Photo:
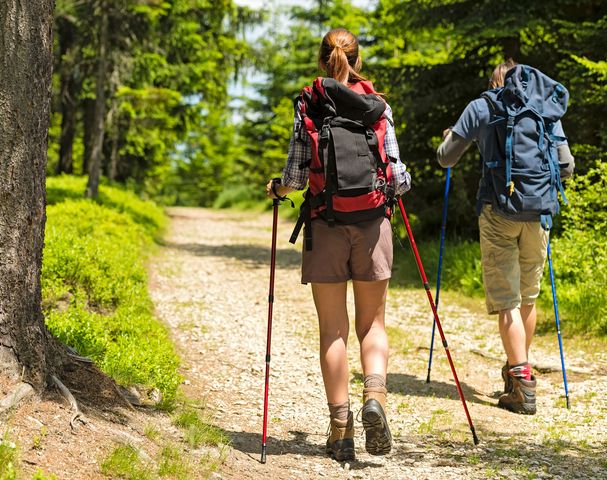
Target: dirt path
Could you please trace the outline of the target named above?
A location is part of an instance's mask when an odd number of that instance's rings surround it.
[[[299,248],[287,243],[292,224],[282,221],[279,226],[270,387],[270,414],[267,465],[259,464],[261,441],[271,215],[171,208],[172,225],[165,246],[152,265],[152,294],[158,315],[169,324],[184,361],[185,391],[191,397],[204,399],[215,424],[225,430],[232,439],[230,453],[217,478],[260,479],[371,478],[375,479],[520,478],[607,478],[607,401],[607,357],[580,342],[566,342],[572,410],[563,407],[561,373],[538,374],[538,413],[534,418],[515,415],[496,408],[496,393],[500,390],[501,347],[494,322],[477,307],[469,309],[457,306],[449,294],[442,295],[441,318],[481,445],[474,447],[444,352],[438,342],[431,383],[426,384],[427,343],[432,320],[423,290],[390,290],[387,320],[391,349],[388,381],[389,395],[387,411],[395,441],[391,455],[376,458],[365,453],[362,424],[356,423],[356,462],[342,465],[325,457],[324,450],[328,417],[317,354],[318,333],[309,287],[299,284]],[[350,334],[351,400],[354,412],[359,410],[362,387],[356,338]],[[558,348],[554,333],[537,339],[533,357],[541,364],[558,365]]]

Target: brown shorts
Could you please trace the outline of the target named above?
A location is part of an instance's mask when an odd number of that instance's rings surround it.
[[[482,259],[483,282],[485,290],[487,311],[490,315],[506,309],[519,308],[523,305],[534,304],[539,294],[547,251],[548,232],[542,229],[539,221],[523,222],[509,220],[493,212],[490,205],[485,205],[479,218],[481,255]]]
[[[390,222],[386,217],[350,225],[336,225],[331,229],[323,219],[316,219],[312,221],[313,250],[307,251],[303,247],[302,264],[302,283],[337,283],[344,282],[350,279],[362,281],[375,281],[389,279],[391,275],[393,256],[391,227]]]

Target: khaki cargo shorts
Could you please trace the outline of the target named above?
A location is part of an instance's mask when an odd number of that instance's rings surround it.
[[[479,218],[483,279],[488,314],[495,314],[502,310],[533,304],[538,296],[547,253],[548,232],[543,229],[539,221],[527,222],[512,221],[493,212],[491,205],[485,205]]]
[[[302,259],[302,283],[338,283],[350,280],[367,281],[375,281],[389,279],[391,275],[393,257],[391,225],[389,219],[383,217],[377,219],[349,225],[336,225],[331,229],[323,219],[316,219],[312,221],[312,236],[313,248],[310,252],[306,250],[304,244]]]

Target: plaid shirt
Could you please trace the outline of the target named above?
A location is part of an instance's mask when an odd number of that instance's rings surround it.
[[[302,119],[298,103],[295,113],[293,133],[290,140],[287,163],[282,175],[282,185],[299,190],[304,189],[308,180],[309,172],[309,167],[300,168],[303,165],[308,164],[312,157],[310,137],[300,130],[302,126]],[[391,107],[387,105],[384,114],[387,120],[384,147],[386,154],[392,162],[392,185],[395,189],[396,195],[400,196],[409,190],[411,186],[411,177],[401,160],[397,141],[393,124]]]

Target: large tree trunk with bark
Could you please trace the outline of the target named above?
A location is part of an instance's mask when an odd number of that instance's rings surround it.
[[[96,79],[96,92],[94,116],[92,135],[91,155],[89,166],[89,175],[86,192],[87,198],[97,198],[98,192],[101,169],[101,163],[103,151],[105,115],[105,88],[107,73],[108,22],[109,22],[106,3],[102,1],[100,5],[100,28],[98,40],[98,51]]]
[[[23,373],[23,379],[38,389],[44,388],[49,370],[51,338],[46,329],[41,309],[41,284],[40,280],[45,221],[45,174],[51,91],[53,0],[1,0],[0,5],[0,375],[8,375],[15,379]]]

